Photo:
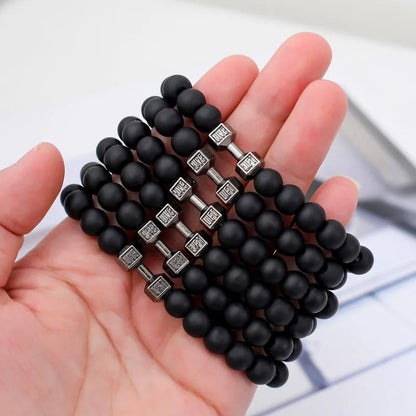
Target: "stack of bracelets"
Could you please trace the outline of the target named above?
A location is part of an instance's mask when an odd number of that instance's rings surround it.
[[[339,301],[332,291],[344,286],[348,272],[363,274],[370,270],[374,261],[371,251],[365,247],[336,220],[328,219],[322,207],[314,202],[306,202],[303,192],[295,185],[283,185],[281,176],[276,170],[263,167],[263,162],[255,152],[242,152],[234,142],[235,134],[231,127],[221,122],[221,112],[215,107],[206,103],[205,97],[184,76],[174,75],[166,79],[161,86],[161,97],[149,97],[142,105],[142,115],[148,124],[133,116],[125,117],[118,125],[119,139],[106,137],[98,145],[96,151],[100,163],[90,162],[81,169],[81,185],[74,184],[63,188],[61,201],[69,217],[80,221],[81,228],[88,235],[98,237],[98,245],[106,254],[117,255],[116,260],[125,271],[136,270],[146,281],[145,293],[154,301],[163,300],[167,312],[173,317],[182,318],[185,331],[192,337],[202,337],[208,351],[224,355],[227,363],[232,369],[243,371],[252,382],[278,388],[288,380],[288,370],[284,363],[298,358],[302,350],[301,338],[310,335],[316,328],[317,319],[328,319],[336,313]],[[213,167],[215,156],[212,150],[229,152],[236,160],[235,172],[245,181],[254,180],[253,192],[244,192],[245,183],[236,177],[225,178]],[[200,222],[206,230],[191,230],[181,219],[181,204],[187,200],[198,209]],[[216,186],[216,196],[220,202],[206,203],[197,193],[197,176],[208,176]],[[148,245],[154,246],[164,258],[163,268],[176,284],[165,274],[153,274],[145,264]],[[171,250],[162,238],[164,229],[175,228],[184,238],[183,250]],[[162,136],[171,138],[170,146],[176,155],[166,153],[165,142],[150,133],[152,127]],[[239,219],[227,219],[227,209],[233,206]],[[135,230],[134,237],[129,241],[127,230]],[[211,149],[203,145],[205,139]]]

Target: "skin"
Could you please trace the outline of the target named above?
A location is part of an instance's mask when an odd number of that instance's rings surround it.
[[[49,208],[61,188],[64,172],[63,162],[58,150],[52,144],[42,143],[15,164],[0,172],[0,350],[0,415],[58,415],[244,415],[256,388],[244,375],[228,368],[223,357],[208,353],[201,340],[188,337],[180,321],[169,316],[161,304],[155,304],[143,294],[144,282],[134,274],[122,271],[112,257],[101,253],[95,239],[82,234],[77,221],[65,219],[31,252],[15,264],[15,259],[25,235],[35,227]],[[219,107],[224,117],[237,131],[237,144],[244,150],[254,150],[265,158],[266,166],[278,169],[286,183],[293,183],[306,190],[326,154],[346,112],[347,98],[337,84],[321,79],[331,61],[331,51],[326,41],[316,34],[302,33],[287,40],[276,52],[260,74],[254,62],[243,56],[232,56],[220,62],[204,75],[196,86],[204,92],[209,102]],[[358,190],[352,180],[336,176],[324,183],[312,198],[326,209],[327,217],[347,223],[355,210]],[[225,176],[233,174],[224,151],[215,165]],[[191,224],[196,213],[189,208],[185,215]],[[156,272],[161,265],[154,260],[146,265]],[[200,193],[204,198],[211,190],[200,185]]]

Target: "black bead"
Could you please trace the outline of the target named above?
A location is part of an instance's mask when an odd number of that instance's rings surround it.
[[[214,325],[204,337],[204,343],[207,349],[212,352],[216,354],[223,354],[232,346],[233,340],[231,333],[228,329],[220,325]]]
[[[206,309],[210,310],[214,312],[221,312],[226,308],[229,303],[229,298],[225,291],[222,287],[216,286],[210,286],[203,292],[202,297],[202,302]]]
[[[72,192],[76,190],[79,190],[84,191],[84,189],[81,185],[77,184],[69,184],[71,185],[67,185],[61,192],[60,197],[60,201],[63,206],[66,197]]]
[[[117,139],[112,137],[108,137],[103,139],[98,143],[98,144],[96,148],[96,153],[97,157],[100,161],[100,162],[104,163],[104,155],[107,150],[111,147],[115,145],[122,145],[122,143]]]
[[[164,99],[172,106],[176,104],[179,94],[185,90],[192,88],[191,82],[185,77],[181,75],[172,75],[164,80],[161,86],[161,93]]]
[[[236,211],[240,218],[246,221],[253,221],[263,212],[265,208],[265,204],[262,198],[257,194],[253,192],[247,192],[240,196],[235,205]]]
[[[236,301],[229,304],[224,311],[224,317],[225,321],[231,329],[242,329],[250,322],[251,316],[250,309],[246,306],[239,302]]]
[[[247,236],[247,230],[244,224],[240,221],[235,219],[227,220],[221,225],[218,231],[218,239],[222,246],[226,248],[233,249],[240,247],[246,240]]]
[[[264,283],[271,284],[279,284],[286,277],[287,269],[286,262],[282,259],[278,257],[274,256],[270,256],[263,260],[259,271],[261,279]]]
[[[81,182],[86,171],[92,167],[98,166],[102,166],[99,163],[95,162],[90,162],[86,164],[81,168],[80,175],[80,180],[81,178]]]
[[[122,248],[127,244],[127,237],[125,232],[120,228],[116,226],[109,226],[103,230],[99,235],[98,239],[98,243],[101,250],[108,254],[114,255],[119,253]]]
[[[351,234],[347,233],[346,239],[340,248],[332,252],[334,257],[338,260],[344,263],[350,263],[357,259],[360,253],[360,244],[356,237]]]
[[[191,295],[186,291],[182,289],[173,289],[167,296],[164,303],[166,311],[172,316],[177,318],[181,318],[185,316],[192,308],[193,304],[193,299]]]
[[[236,341],[229,350],[225,353],[225,359],[228,365],[233,369],[238,371],[242,371],[246,370],[251,367],[254,362],[255,356],[252,348],[245,343],[244,342]]]
[[[304,250],[297,254],[295,258],[296,264],[300,270],[306,273],[316,273],[324,267],[325,263],[325,257],[323,252],[318,246],[314,245],[305,245]]]
[[[185,157],[190,156],[193,152],[201,147],[201,138],[199,134],[195,129],[188,127],[183,127],[176,131],[172,136],[171,142],[173,150],[179,155]]]
[[[343,287],[347,281],[348,273],[346,272],[345,271],[344,276],[340,283],[335,286],[330,289],[334,291],[339,289]]]
[[[272,197],[278,194],[282,187],[282,178],[280,174],[276,170],[272,169],[267,169],[267,168],[259,171],[254,178],[254,185],[257,192],[261,195],[267,197]]]
[[[225,249],[219,246],[215,246],[210,248],[203,258],[203,262],[206,269],[211,275],[218,276],[224,274],[232,265],[232,259],[230,253]]]
[[[256,218],[255,223],[255,229],[259,236],[265,239],[276,239],[279,234],[283,231],[284,227],[280,214],[275,211],[269,210],[265,210]]]
[[[254,309],[263,309],[267,307],[271,302],[273,298],[273,294],[271,290],[266,286],[258,282],[254,282],[248,289],[246,292],[246,299],[248,306]]]
[[[155,118],[159,111],[170,106],[162,97],[153,96],[145,100],[141,108],[141,111],[143,116],[149,125],[153,127]]]
[[[117,210],[116,214],[116,218],[119,225],[125,229],[133,230],[138,228],[142,224],[146,218],[144,209],[138,202],[131,200],[127,200],[121,204]]]
[[[109,182],[102,186],[97,195],[97,199],[102,208],[108,211],[116,211],[119,207],[127,198],[127,194],[124,188],[120,184],[113,182]]]
[[[94,236],[98,236],[108,225],[108,218],[105,212],[99,209],[95,208],[89,208],[83,212],[80,220],[80,224],[81,228],[87,235]]]
[[[296,229],[292,228],[288,228],[283,230],[276,240],[276,247],[279,252],[284,255],[291,256],[295,255],[303,250],[305,245],[304,242],[303,237],[300,231]]]
[[[358,275],[364,274],[368,272],[372,267],[374,263],[374,258],[372,253],[366,246],[361,246],[360,252],[357,258],[352,262],[346,265],[348,271]]]
[[[309,282],[305,275],[298,271],[289,271],[285,279],[281,285],[281,289],[285,296],[290,297],[288,298],[297,300],[303,298],[307,293],[309,289]]]
[[[319,312],[315,314],[316,317],[322,319],[328,319],[335,315],[338,309],[339,303],[337,297],[332,292],[328,291],[327,291],[328,298],[326,306]]]
[[[164,108],[157,113],[154,120],[154,125],[158,132],[162,135],[168,137],[172,136],[178,130],[183,127],[183,118],[177,110],[172,108]]]
[[[196,110],[206,103],[206,98],[201,91],[191,88],[181,92],[178,96],[177,101],[177,106],[180,112],[186,117],[193,117]]]
[[[144,137],[150,135],[150,128],[144,123],[140,120],[136,120],[129,123],[123,128],[121,138],[125,145],[131,149],[135,149],[139,141]]]
[[[286,362],[290,362],[294,361],[299,358],[299,357],[301,354],[303,349],[301,340],[296,338],[294,339],[293,340],[294,348],[292,353],[289,357],[284,360]]]
[[[223,285],[227,290],[236,294],[241,294],[245,292],[251,283],[252,277],[248,269],[241,265],[237,264],[233,264],[229,270],[225,274],[223,278]]]
[[[82,217],[83,212],[89,208],[93,207],[93,202],[91,196],[84,190],[74,190],[65,197],[64,204],[64,208],[68,216],[74,219],[78,220]]]
[[[324,210],[319,204],[312,202],[306,202],[298,212],[295,217],[295,221],[297,225],[302,231],[307,232],[314,232],[318,230],[324,223],[326,219],[326,215]]]
[[[117,129],[118,136],[122,139],[122,132],[125,126],[134,121],[140,121],[138,117],[134,116],[128,116],[124,118],[119,122]]]
[[[249,344],[253,346],[262,347],[266,345],[270,339],[272,335],[272,330],[270,324],[265,320],[261,318],[253,318],[253,320],[244,328],[243,333],[243,337]]]
[[[152,136],[146,136],[141,139],[136,147],[136,152],[139,159],[145,164],[152,165],[156,159],[165,153],[165,146],[163,142],[159,138]]]
[[[149,170],[143,163],[137,162],[131,162],[124,166],[120,173],[120,178],[122,183],[127,190],[132,191],[139,191],[143,185],[151,180],[151,175]]]
[[[198,338],[203,337],[207,334],[211,327],[211,321],[208,315],[204,310],[200,309],[193,309],[183,318],[183,326],[185,330],[190,336]]]
[[[315,314],[319,312],[326,306],[328,297],[327,295],[327,291],[316,284],[311,284],[309,290],[305,297],[300,301],[300,305],[302,309],[309,313]]]
[[[209,132],[219,125],[221,122],[221,114],[219,110],[215,107],[209,104],[204,104],[196,110],[193,116],[193,121],[196,128],[202,132]]]
[[[153,172],[155,177],[161,182],[166,184],[170,184],[179,178],[183,172],[183,168],[181,160],[176,156],[169,154],[163,154],[156,159],[154,163],[154,167]]]
[[[249,368],[246,372],[247,377],[254,383],[259,385],[266,384],[271,382],[275,376],[276,372],[276,368],[274,362],[269,358],[265,356],[260,355],[256,355],[253,365]]]
[[[339,285],[343,280],[346,273],[346,269],[338,262],[333,259],[326,259],[326,263],[323,268],[319,272],[315,274],[315,278],[318,283],[322,286],[327,289],[333,289]]]
[[[190,293],[195,294],[200,294],[208,288],[210,284],[210,279],[207,273],[203,267],[199,265],[192,265],[187,269],[182,278],[182,282],[184,286]]]
[[[279,361],[278,360],[275,364],[276,369],[276,373],[274,377],[267,385],[268,386],[273,388],[277,388],[282,386],[283,385],[287,382],[289,376],[289,372],[287,366],[283,363]]]
[[[297,338],[302,338],[308,336],[313,331],[314,327],[314,321],[315,319],[313,315],[298,310],[295,314],[294,318],[286,328],[286,330],[292,337]]]
[[[302,207],[305,201],[304,195],[301,189],[294,185],[284,185],[278,195],[276,196],[275,201],[276,208],[282,213],[286,215],[292,215],[297,213]]]
[[[344,227],[339,221],[333,220],[327,220],[316,233],[316,239],[319,245],[324,248],[330,250],[335,250],[341,247],[341,245],[345,242],[346,236],[346,232]]]
[[[240,258],[243,262],[249,266],[254,267],[259,266],[268,255],[268,250],[267,246],[264,241],[257,237],[248,237],[239,250],[239,254]]]
[[[97,164],[84,171],[84,175],[81,178],[82,183],[87,190],[93,194],[96,195],[103,185],[112,181],[112,177],[110,173],[104,166]]]
[[[288,335],[284,333],[280,332],[275,332],[273,336],[270,341],[265,348],[265,352],[268,356],[274,360],[279,361],[287,359],[291,355],[293,351],[294,347],[293,339]]]
[[[279,297],[274,299],[270,306],[266,307],[265,314],[266,318],[272,325],[277,326],[284,326],[288,325],[293,318],[295,313],[294,306],[290,302],[285,299]]]
[[[119,174],[124,166],[133,161],[133,155],[131,152],[131,150],[124,146],[120,145],[114,145],[107,150],[104,155],[104,164],[109,171],[116,174]]]
[[[167,194],[164,188],[159,183],[153,182],[146,182],[142,187],[139,194],[139,198],[144,207],[148,209],[154,210],[158,210],[163,207],[163,206],[167,201]]]

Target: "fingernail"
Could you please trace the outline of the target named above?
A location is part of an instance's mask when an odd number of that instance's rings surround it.
[[[354,183],[358,191],[362,188],[361,184],[355,179],[351,177],[347,176],[343,176],[348,179]]]

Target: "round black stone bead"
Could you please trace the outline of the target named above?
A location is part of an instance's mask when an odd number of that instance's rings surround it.
[[[330,258],[326,259],[326,263],[323,268],[319,272],[315,274],[315,278],[318,283],[322,286],[327,289],[333,289],[337,287],[343,280],[346,274],[346,270],[345,267],[335,260]]]
[[[295,314],[294,318],[286,328],[286,330],[292,337],[297,338],[302,338],[307,336],[313,331],[314,327],[314,323],[315,317],[312,315],[298,310]]]
[[[150,126],[154,127],[154,120],[159,111],[170,106],[162,97],[153,96],[146,99],[143,103],[141,109],[142,114],[145,119]]]
[[[275,170],[266,168],[259,171],[254,178],[254,185],[257,192],[261,195],[265,197],[273,197],[277,195],[280,191],[282,187],[282,178],[280,174]]]
[[[255,355],[251,347],[244,342],[236,341],[226,353],[225,355],[225,359],[228,365],[233,369],[239,371],[244,371],[251,367],[254,362]]]
[[[351,234],[347,233],[345,241],[340,248],[332,252],[333,256],[338,260],[344,263],[350,263],[357,259],[360,253],[360,244],[356,237]]]
[[[108,218],[105,212],[99,209],[95,208],[89,208],[83,212],[80,221],[80,225],[82,230],[88,235],[93,236],[97,236],[107,227],[109,223]]]
[[[267,284],[279,284],[286,277],[287,269],[286,262],[282,259],[278,257],[274,256],[269,256],[263,261],[260,267],[259,273],[262,281]]]
[[[177,106],[180,112],[186,117],[192,117],[198,109],[206,103],[205,97],[202,92],[196,89],[191,88],[183,91],[178,95],[177,102]]]
[[[208,315],[204,310],[200,309],[193,309],[183,318],[183,326],[185,330],[190,336],[198,338],[203,337],[207,334],[211,327],[212,326],[211,321]]]
[[[306,273],[316,273],[324,267],[325,263],[325,257],[323,252],[318,246],[314,245],[305,245],[304,250],[297,254],[295,258],[296,264],[300,270]]]
[[[108,254],[114,255],[119,253],[122,248],[127,244],[127,238],[126,234],[120,227],[114,226],[108,226],[99,234],[98,239],[98,243],[101,250]]]
[[[235,205],[236,211],[240,218],[246,221],[253,221],[263,212],[265,208],[265,204],[262,198],[257,194],[253,192],[247,192],[240,196]]]
[[[193,121],[195,126],[199,131],[204,132],[209,132],[221,123],[221,114],[219,110],[215,107],[209,104],[204,104],[196,110],[193,116]]]
[[[316,233],[316,239],[319,245],[324,248],[330,250],[335,250],[341,247],[345,241],[346,237],[346,232],[344,227],[339,221],[333,220],[327,220]]]
[[[116,214],[116,218],[119,225],[125,229],[132,230],[136,229],[143,223],[146,218],[144,209],[138,202],[131,200],[127,200],[121,204],[117,210]]]
[[[224,317],[226,324],[232,329],[242,329],[250,322],[251,316],[250,310],[248,307],[237,301],[234,301],[229,304],[224,311]]]
[[[84,187],[91,193],[96,195],[103,185],[112,181],[112,177],[110,173],[104,166],[98,164],[91,167],[84,171],[84,173],[81,178],[81,181]]]
[[[240,258],[243,262],[249,266],[254,267],[259,266],[268,255],[268,248],[264,241],[257,237],[248,237],[239,250],[239,254]]]
[[[332,288],[330,289],[334,291],[339,289],[343,287],[347,281],[348,274],[346,271],[343,278],[339,284]]]
[[[372,267],[374,263],[374,258],[372,253],[366,246],[361,246],[360,252],[357,258],[353,262],[346,264],[347,270],[355,274],[360,275],[368,272]]]
[[[64,208],[68,216],[71,218],[78,220],[80,219],[84,211],[89,208],[93,207],[93,202],[91,196],[84,190],[74,190],[67,195],[64,201]]]
[[[248,306],[254,309],[263,309],[267,307],[272,301],[273,297],[273,293],[268,287],[261,283],[257,282],[253,282],[246,292],[246,299]]]
[[[143,163],[137,162],[131,162],[124,166],[120,173],[120,178],[122,183],[127,190],[134,191],[139,191],[143,185],[151,180],[151,175],[149,170]]]
[[[339,303],[337,297],[332,292],[328,291],[327,293],[328,297],[327,303],[325,307],[319,312],[315,314],[316,317],[322,319],[328,319],[335,315],[338,309]]]
[[[209,310],[215,312],[221,312],[226,308],[229,303],[229,298],[227,294],[224,289],[218,286],[210,286],[203,292],[202,297],[202,302],[205,307]]]
[[[241,265],[237,264],[233,264],[224,275],[223,280],[223,284],[226,289],[231,292],[237,294],[241,294],[245,292],[248,288],[252,281],[252,277],[248,269]]]
[[[276,240],[276,247],[279,252],[284,255],[291,256],[295,255],[303,250],[305,246],[303,237],[300,231],[296,229],[292,228],[285,228],[281,233]]]
[[[135,149],[139,141],[144,137],[150,135],[150,129],[147,124],[143,123],[142,121],[137,119],[137,120],[131,122],[125,125],[123,129],[121,138],[125,145],[131,149]]]
[[[276,373],[274,377],[267,385],[268,386],[273,388],[277,388],[283,386],[287,381],[289,376],[289,372],[287,366],[283,363],[279,361],[275,361]]]
[[[163,206],[167,201],[168,196],[164,188],[159,183],[153,182],[146,182],[142,187],[140,191],[139,196],[140,201],[146,209],[157,210],[163,207]]]
[[[304,195],[301,189],[294,185],[284,185],[278,195],[276,196],[275,201],[276,208],[282,213],[286,215],[292,215],[297,213],[302,207],[305,201]]]
[[[198,132],[194,129],[190,127],[183,127],[175,132],[172,136],[171,142],[173,150],[179,155],[185,157],[190,156],[193,152],[201,147],[201,138]]]
[[[269,210],[265,210],[256,218],[255,223],[255,229],[259,236],[265,239],[276,239],[279,234],[283,231],[284,227],[280,214],[275,211]]]
[[[165,153],[165,146],[163,142],[159,138],[152,136],[146,136],[140,140],[136,147],[136,152],[139,159],[144,163],[149,165],[153,164],[156,159]]]
[[[98,143],[98,144],[96,148],[96,153],[97,157],[100,161],[100,162],[104,163],[104,156],[106,151],[111,147],[115,145],[122,145],[122,143],[117,139],[112,137],[108,137],[103,139]]]
[[[140,119],[138,117],[134,116],[126,116],[128,117],[124,117],[119,123],[117,129],[118,136],[122,139],[122,132],[125,126],[130,123],[134,121],[140,121]]]
[[[131,151],[126,147],[122,145],[115,145],[106,150],[104,157],[104,164],[109,171],[116,174],[119,174],[124,166],[133,161],[133,155]]]
[[[291,355],[293,351],[294,347],[293,339],[288,335],[284,333],[280,332],[275,332],[273,336],[270,341],[265,348],[265,352],[268,356],[274,360],[279,361],[287,359]]]
[[[64,188],[63,189],[60,194],[60,201],[63,206],[66,197],[72,192],[76,190],[79,190],[84,191],[84,189],[81,185],[77,184],[72,184],[68,185]]]
[[[154,119],[154,125],[158,132],[164,136],[169,137],[173,135],[176,131],[183,127],[183,118],[177,110],[172,108],[164,108],[157,113]]]
[[[113,182],[109,182],[102,186],[97,195],[97,199],[102,208],[108,211],[116,211],[120,206],[127,198],[127,194],[124,188],[120,184]]]
[[[193,299],[191,295],[187,291],[183,289],[173,289],[167,296],[164,303],[165,308],[168,313],[172,316],[178,318],[182,318],[192,309],[193,305]]]
[[[310,285],[308,280],[306,276],[302,273],[298,271],[289,271],[285,279],[281,285],[281,289],[284,295],[291,299],[297,300],[303,298],[307,294]]]
[[[185,90],[192,88],[191,82],[185,77],[181,75],[172,75],[164,80],[161,86],[161,93],[164,99],[172,106],[176,104],[179,94]]]
[[[161,182],[166,184],[170,184],[181,176],[183,169],[182,162],[177,156],[169,154],[163,154],[156,159],[154,163],[154,167],[153,172],[155,177]]]
[[[305,297],[300,301],[300,305],[302,309],[309,313],[315,314],[319,312],[326,306],[328,297],[327,295],[327,291],[316,284],[311,284],[309,290]]]
[[[91,162],[87,163],[81,168],[80,173],[80,177],[81,181],[86,171],[92,167],[98,166],[102,166],[98,163],[96,162]]]
[[[265,320],[261,318],[253,318],[251,322],[244,328],[243,332],[243,336],[247,343],[253,346],[262,347],[266,345],[269,341],[272,335],[272,330],[270,324]]]
[[[319,204],[312,202],[306,202],[298,212],[295,217],[295,221],[297,225],[302,231],[307,232],[314,232],[318,230],[324,223],[326,219],[326,215],[324,210]]]
[[[231,332],[226,328],[220,325],[214,325],[204,337],[204,343],[208,350],[216,354],[223,354],[232,346],[233,340]]]
[[[265,313],[266,318],[272,325],[277,326],[285,326],[289,324],[292,320],[294,316],[295,312],[294,306],[287,300],[283,298],[279,297],[274,299],[272,303],[266,308]]]
[[[195,294],[200,294],[208,288],[210,284],[210,279],[207,273],[203,267],[199,265],[192,265],[187,269],[182,278],[183,285],[190,293]]]
[[[218,231],[218,239],[222,246],[229,249],[235,249],[240,247],[246,240],[248,235],[247,230],[245,226],[241,221],[235,219],[231,219],[225,221],[221,226]]]
[[[299,358],[299,357],[301,354],[303,349],[301,340],[296,338],[292,340],[294,341],[293,342],[294,346],[292,354],[287,358],[283,361],[287,362],[291,362],[294,361]]]
[[[203,258],[203,262],[206,269],[211,275],[218,276],[224,274],[232,265],[232,259],[230,253],[225,249],[219,246],[215,246],[210,248]]]
[[[246,372],[247,377],[254,383],[259,385],[266,384],[271,382],[275,376],[276,372],[276,368],[273,360],[268,357],[261,355],[256,355],[253,365],[249,368]]]

